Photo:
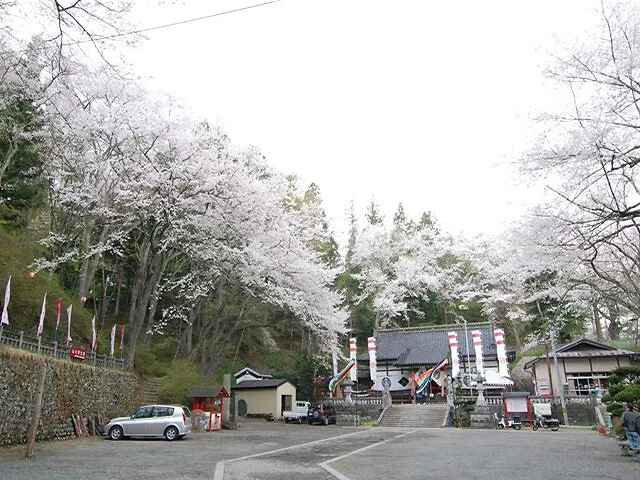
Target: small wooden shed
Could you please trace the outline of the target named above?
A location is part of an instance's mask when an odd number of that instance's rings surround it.
[[[209,419],[208,430],[220,430],[224,399],[231,396],[224,387],[220,386],[208,387],[202,386],[196,387],[192,390],[191,395],[193,402],[193,410],[201,410],[209,413]]]

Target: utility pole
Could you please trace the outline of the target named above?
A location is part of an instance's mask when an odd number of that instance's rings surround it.
[[[560,398],[564,424],[568,426],[568,416],[564,393],[564,385],[561,379],[557,356],[555,338],[556,332],[555,327],[550,321],[549,323],[552,352],[556,374],[556,383]],[[536,300],[536,305],[541,318],[544,320],[545,316],[542,311],[538,300]],[[562,298],[569,292],[567,291]]]
[[[558,389],[560,397],[563,419],[565,426],[569,425],[568,424],[568,416],[567,409],[565,401],[564,392],[564,385],[561,379],[557,356],[556,346],[555,339],[555,327],[551,326],[551,337],[552,351],[556,373]]]
[[[548,375],[550,386],[550,392],[552,396],[553,396],[555,392],[553,384],[553,379],[551,369],[551,363],[549,357],[549,342],[545,340],[545,352]]]

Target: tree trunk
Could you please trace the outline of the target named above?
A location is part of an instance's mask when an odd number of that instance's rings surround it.
[[[592,306],[593,316],[593,324],[594,330],[596,334],[596,338],[599,340],[603,340],[601,320],[599,310],[595,304]]]
[[[130,334],[128,343],[129,349],[129,356],[125,365],[128,368],[132,367],[138,338],[144,325],[152,294],[152,292],[156,290],[169,261],[170,254],[152,256],[157,261],[150,261],[150,247],[148,244],[144,250],[140,264],[141,268],[136,274],[136,279],[132,293],[132,299],[129,316]]]
[[[83,258],[82,264],[79,276],[79,300],[87,296],[91,285],[94,281],[95,273],[100,262],[101,257],[101,253],[96,253],[88,257]],[[91,226],[85,226],[84,244],[83,247],[86,253],[91,247],[92,234]],[[99,235],[98,244],[103,244],[107,234],[107,227],[103,227],[103,228]]]
[[[144,339],[143,341],[145,346],[149,346],[151,341],[152,333],[151,334],[154,324],[155,316],[157,309],[159,292],[158,294],[158,288],[156,287],[151,298],[151,304],[148,310],[147,319],[147,327],[144,333]]]
[[[617,304],[613,302],[607,302],[607,308],[609,312],[609,322],[608,331],[610,340],[619,340],[620,326],[619,309]]]

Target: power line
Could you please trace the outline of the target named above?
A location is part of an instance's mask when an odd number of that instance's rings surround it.
[[[147,32],[186,24],[221,16],[248,10],[280,2],[282,0],[272,0],[258,4],[255,4],[239,8],[193,18],[161,25],[123,32],[115,34],[91,38],[83,40],[79,40],[63,44],[63,46],[69,46],[82,44],[92,42],[98,42]],[[24,53],[28,51],[28,49],[26,49],[18,53]]]
[[[118,38],[124,36],[133,35],[150,31],[162,29],[195,22],[212,18],[238,12],[256,8],[280,2],[282,0],[272,0],[267,2],[261,3],[226,11],[175,22],[152,27],[145,28],[106,36],[102,36],[96,39],[89,39],[76,42],[76,44],[94,41],[101,41],[109,39]]]

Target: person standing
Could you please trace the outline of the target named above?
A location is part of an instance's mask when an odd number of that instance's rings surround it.
[[[634,410],[633,404],[627,402],[627,410],[622,414],[621,423],[625,426],[627,439],[629,444],[629,450],[632,455],[632,460],[637,460],[637,454],[640,447],[640,437],[636,423],[636,419],[638,415]]]

